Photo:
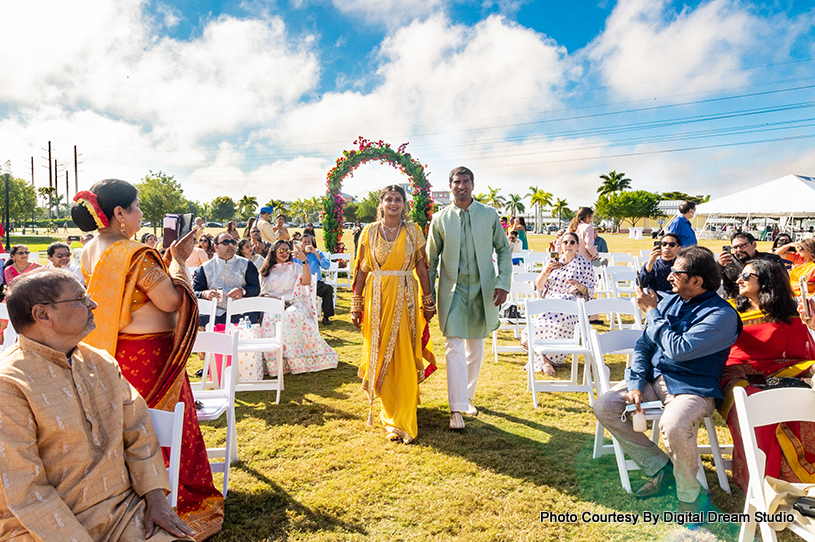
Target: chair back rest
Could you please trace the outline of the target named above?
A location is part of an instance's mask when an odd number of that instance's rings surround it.
[[[625,253],[612,253],[609,260],[611,265],[617,265],[621,263],[627,263],[625,264],[635,263],[634,257],[629,254]]]
[[[527,271],[527,266],[524,264],[521,264],[517,265],[512,265],[511,269],[512,273],[513,276],[517,274],[526,273]]]
[[[3,343],[0,347],[0,352],[3,352],[14,345],[17,339],[18,335],[9,319],[7,305],[4,303],[0,303],[0,319],[3,319],[7,321],[7,326],[3,332]]]
[[[178,402],[173,412],[169,412],[155,409],[149,409],[152,424],[160,446],[170,448],[170,456],[168,470],[171,486],[171,493],[168,497],[168,501],[171,507],[177,506],[181,449],[185,406],[183,402]]]
[[[223,356],[222,364],[225,368],[228,361],[226,356],[229,356],[231,365],[236,367],[238,362],[238,345],[239,333],[234,333],[228,334],[209,331],[198,331],[192,352],[204,353],[206,359],[211,354],[219,354]],[[234,395],[234,389],[237,378],[233,378],[231,382],[227,380],[227,369],[224,369],[222,378],[217,383],[217,389],[227,391],[231,390],[232,395]],[[204,375],[206,378],[206,369]]]
[[[584,307],[585,303],[583,299],[578,298],[577,300],[555,299],[542,299],[524,300],[525,312],[527,320],[527,327],[530,340],[534,335],[534,320],[533,316],[537,314],[554,313],[573,315],[578,316],[579,322],[575,327],[573,340],[574,344],[581,344],[584,337],[587,324],[587,317]]]
[[[736,387],[733,391],[735,404],[746,461],[751,482],[764,479],[765,454],[758,448],[754,428],[787,421],[815,421],[815,393],[812,389],[798,388],[785,388],[766,390],[748,396],[744,388]]]
[[[619,353],[622,351],[634,348],[637,342],[642,335],[642,330],[618,330],[600,334],[593,328],[588,331],[588,340],[592,353],[592,361],[594,365],[594,371],[597,379],[598,395],[601,395],[610,389],[610,372],[605,362],[604,356]]]
[[[226,323],[230,323],[234,315],[257,312],[270,313],[282,313],[284,309],[284,302],[279,299],[268,297],[245,297],[237,300],[230,298],[227,299]],[[228,331],[230,326],[227,326]]]
[[[650,258],[650,256],[652,249],[645,249],[638,252],[641,254],[638,254],[642,257]]]
[[[208,300],[199,297],[197,300],[200,315],[209,315],[209,321],[205,327],[207,331],[212,331],[214,328],[217,311],[217,299],[215,298]]]
[[[524,272],[520,272],[518,273],[514,273],[511,277],[512,283],[519,282],[523,282],[534,283],[537,279],[540,273]]]
[[[642,316],[641,311],[636,303],[636,298],[599,298],[586,302],[585,307],[587,314],[595,314],[614,313],[631,316],[634,320],[634,329],[642,330]]]

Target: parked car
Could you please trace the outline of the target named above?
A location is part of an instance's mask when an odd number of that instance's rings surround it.
[[[207,222],[206,225],[206,227],[223,227],[225,226],[221,223],[217,222]]]
[[[321,222],[314,222],[313,225],[315,229],[321,229],[323,226]]]
[[[558,231],[559,230],[559,226],[552,224],[554,225],[550,225],[545,229],[549,232],[554,233]]]

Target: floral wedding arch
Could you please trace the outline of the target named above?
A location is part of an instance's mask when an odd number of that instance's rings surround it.
[[[345,202],[340,192],[343,180],[348,176],[353,176],[353,172],[357,167],[370,161],[377,161],[381,164],[389,164],[409,177],[413,198],[409,205],[411,219],[420,226],[426,235],[428,230],[433,209],[433,201],[424,165],[405,151],[408,143],[404,143],[394,150],[388,144],[381,140],[374,142],[360,136],[354,143],[358,148],[343,151],[343,155],[336,160],[336,165],[327,174],[326,195],[323,201],[323,207],[325,214],[323,221],[324,239],[326,249],[333,253],[343,251],[342,240]]]

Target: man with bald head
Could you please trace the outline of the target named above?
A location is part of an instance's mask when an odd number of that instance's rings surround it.
[[[0,529],[0,540],[94,541],[187,540],[192,531],[174,512],[165,498],[171,487],[146,403],[122,375],[116,360],[105,351],[79,342],[96,328],[93,311],[97,306],[71,272],[56,268],[19,276],[6,299],[10,321],[19,334],[19,341],[0,358]]]

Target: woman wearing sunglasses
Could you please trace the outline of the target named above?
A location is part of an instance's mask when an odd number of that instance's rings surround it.
[[[777,253],[777,250],[781,247],[792,243],[792,239],[790,235],[786,233],[781,233],[776,236],[772,246],[770,253]],[[792,268],[793,262],[785,257],[783,260],[785,266],[788,271]]]
[[[566,232],[561,239],[561,254],[559,259],[550,259],[548,264],[536,280],[536,287],[541,298],[545,298],[575,300],[579,297],[589,301],[593,296],[595,284],[593,265],[585,258],[578,254],[578,235],[573,232]],[[571,339],[574,335],[574,329],[578,322],[578,316],[559,313],[545,313],[536,316],[534,326],[536,339]],[[545,375],[556,376],[556,368],[562,364],[568,354],[557,354],[549,357],[541,355],[535,355],[535,371],[543,371]],[[525,329],[521,335],[521,343],[525,348],[529,344]]]
[[[198,246],[194,247],[192,252],[186,263],[187,267],[198,267],[211,259],[215,252],[214,241],[212,235],[204,232],[198,241]]]
[[[10,257],[4,268],[4,277],[6,285],[10,285],[15,278],[22,274],[41,267],[40,263],[34,262],[29,262],[29,249],[24,245],[16,245],[10,249]]]
[[[670,273],[677,254],[681,247],[678,235],[671,233],[663,235],[659,243],[655,245],[651,252],[649,260],[643,266],[639,273],[640,285],[643,288],[648,288],[656,292],[660,299],[666,294],[672,293],[672,284],[667,280]]]
[[[338,355],[325,341],[320,334],[311,302],[310,289],[312,278],[305,253],[297,245],[293,248],[289,241],[280,239],[274,243],[260,270],[261,296],[275,297],[284,300],[286,305],[283,322],[283,369],[285,373],[295,374],[336,368],[338,364]],[[262,332],[265,337],[273,337],[275,332],[274,326],[276,322],[271,315],[265,315],[262,325]],[[269,374],[277,375],[276,357],[270,353],[264,356]]]
[[[744,387],[749,396],[768,387],[782,387],[799,384],[803,387],[810,387],[799,378],[809,376],[815,359],[815,344],[807,328],[798,316],[797,307],[786,271],[781,264],[765,260],[753,260],[746,264],[737,281],[739,295],[731,302],[738,312],[744,329],[731,348],[722,380],[724,395],[719,411],[730,427],[734,442],[733,465],[733,480],[746,492],[748,485],[748,476],[733,400],[734,387]],[[765,474],[791,482],[802,482],[811,479],[813,468],[803,457],[799,458],[796,449],[815,453],[815,426],[811,424],[787,424],[779,431],[775,425],[762,428],[756,432],[758,444],[767,456]]]

